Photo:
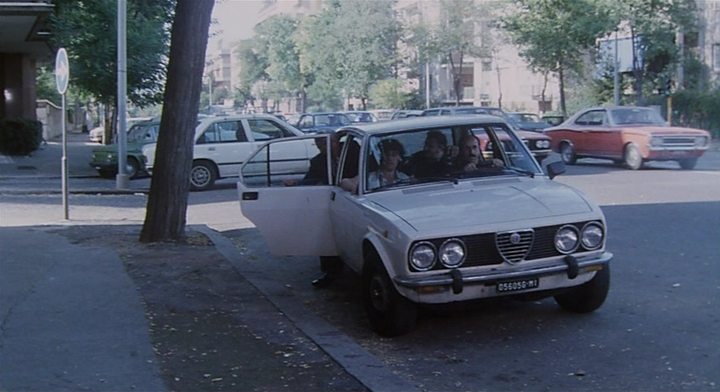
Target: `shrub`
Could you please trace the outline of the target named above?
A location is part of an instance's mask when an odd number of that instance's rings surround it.
[[[8,155],[26,155],[36,150],[39,146],[42,140],[42,123],[36,120],[20,119],[0,119],[0,153]]]

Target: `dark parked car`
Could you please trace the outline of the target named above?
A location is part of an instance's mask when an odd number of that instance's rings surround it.
[[[351,124],[352,120],[345,114],[338,112],[323,112],[321,113],[305,113],[301,115],[296,127],[306,133],[331,133],[343,126]]]
[[[156,142],[159,128],[159,121],[154,120],[137,123],[128,130],[127,142],[126,173],[129,178],[133,178],[146,170],[145,161],[142,151],[142,147],[146,144]],[[96,169],[101,177],[106,178],[114,178],[118,171],[118,145],[115,143],[109,145],[98,147],[93,150],[90,163],[90,166]]]
[[[380,120],[374,114],[368,111],[346,111],[342,113],[348,116],[353,123],[368,123],[377,122]]]
[[[391,119],[392,120],[404,118],[417,117],[421,116],[423,111],[421,110],[397,110],[392,114]]]
[[[517,128],[524,131],[541,132],[545,129],[551,126],[549,123],[541,119],[537,114],[524,112],[508,112],[507,115],[511,123]]]

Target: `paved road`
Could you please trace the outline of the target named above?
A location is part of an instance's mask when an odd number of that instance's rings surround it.
[[[326,290],[315,290],[308,284],[318,271],[315,258],[271,258],[249,222],[240,216],[233,182],[221,183],[215,190],[190,194],[189,223],[208,224],[232,239],[266,277],[289,290],[303,305],[338,328],[384,362],[386,366],[410,382],[426,390],[514,390],[518,389],[649,390],[717,390],[720,364],[720,288],[715,277],[720,276],[720,182],[720,152],[711,151],[699,161],[697,170],[681,171],[673,163],[653,164],[639,171],[627,171],[597,159],[569,167],[567,173],[556,180],[579,188],[602,205],[610,228],[608,247],[614,252],[612,289],[606,304],[595,314],[579,316],[561,312],[551,300],[532,302],[495,301],[425,309],[416,332],[397,339],[382,339],[370,333],[357,297],[357,277],[347,272],[339,283]],[[71,219],[143,221],[146,197],[142,194],[109,196],[71,195]],[[59,195],[4,195],[0,203],[0,226],[60,221]]]

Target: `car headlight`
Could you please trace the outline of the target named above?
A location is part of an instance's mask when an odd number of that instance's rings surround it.
[[[661,137],[652,137],[650,143],[652,147],[658,147],[662,146],[663,142],[663,138]]]
[[[441,245],[438,253],[440,261],[446,268],[457,268],[464,262],[466,254],[464,243],[458,239],[448,239]]]
[[[561,253],[566,254],[570,253],[577,249],[579,242],[579,237],[577,229],[574,226],[568,225],[561,227],[557,232],[554,241],[556,249]]]
[[[698,147],[703,147],[707,145],[707,137],[703,136],[701,136],[695,138],[695,146]]]
[[[603,228],[599,223],[595,222],[590,222],[585,225],[582,230],[581,237],[581,241],[584,248],[588,250],[593,250],[598,248],[602,245],[604,236]]]
[[[429,242],[419,242],[412,247],[410,254],[410,262],[415,269],[419,271],[426,271],[430,269],[434,266],[436,258],[436,253],[435,246]]]
[[[544,140],[539,142],[539,146],[541,143],[541,148],[546,149],[550,147],[550,141],[548,140]]]

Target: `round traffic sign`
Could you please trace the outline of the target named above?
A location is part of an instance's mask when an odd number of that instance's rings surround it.
[[[60,94],[65,94],[68,86],[69,76],[69,66],[67,54],[65,48],[60,48],[56,56],[55,67],[55,73],[56,83],[57,89]]]

